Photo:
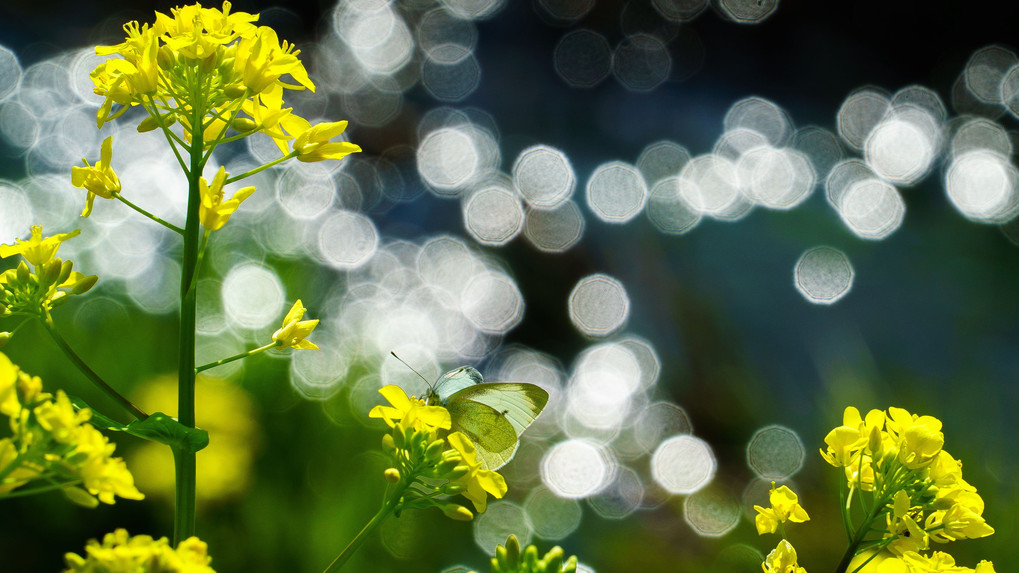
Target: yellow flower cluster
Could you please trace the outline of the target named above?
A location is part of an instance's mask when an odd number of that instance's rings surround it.
[[[91,73],[95,93],[106,98],[97,115],[98,126],[114,119],[133,106],[143,106],[150,116],[139,125],[139,130],[166,129],[176,122],[182,126],[188,145],[198,139],[206,149],[223,142],[259,132],[271,137],[285,156],[294,156],[303,162],[342,157],[361,149],[352,143],[328,141],[343,132],[347,122],[326,123],[314,126],[283,106],[283,90],[315,90],[293,44],[280,40],[271,28],[257,25],[258,15],[231,11],[231,2],[224,2],[221,10],[195,4],[172,9],[170,15],[156,11],[154,24],[130,22],[123,27],[127,35],[124,42],[114,46],[96,47],[99,56],[118,56],[102,62]],[[238,133],[234,136],[226,136],[230,128]]]
[[[67,567],[63,573],[216,573],[208,564],[212,561],[207,552],[207,545],[196,537],[191,537],[181,542],[176,549],[172,548],[165,537],[156,540],[147,535],[130,536],[125,529],[117,529],[112,533],[105,534],[102,544],[93,539],[86,544],[85,557],[69,552],[64,556]]]
[[[875,510],[873,521],[884,521],[886,527],[876,527],[885,531],[879,545],[894,556],[881,562],[881,572],[972,571],[968,568],[936,568],[922,564],[951,558],[946,553],[938,552],[926,557],[920,553],[929,550],[931,541],[943,543],[960,539],[985,537],[995,532],[983,519],[984,502],[974,487],[962,478],[962,463],[943,449],[944,441],[941,421],[931,416],[920,416],[893,406],[886,411],[872,410],[864,416],[853,406],[845,410],[842,424],[829,432],[825,439],[826,448],[820,454],[830,465],[843,469],[849,491],[869,492],[873,497]],[[990,563],[980,569],[981,573],[992,571]]]
[[[30,376],[15,366],[4,354],[0,353],[0,413],[8,416],[13,436],[0,439],[0,496],[23,495],[60,488],[74,502],[93,507],[100,502],[113,504],[116,496],[127,499],[141,499],[145,497],[134,487],[134,479],[121,458],[112,457],[115,447],[105,436],[89,423],[91,411],[87,409],[76,410],[66,394],[59,390],[56,396],[43,392],[40,378]]]
[[[43,238],[41,226],[32,226],[30,238],[26,240],[16,239],[13,245],[0,245],[0,259],[20,254],[24,260],[15,268],[0,273],[0,317],[19,314],[46,318],[51,309],[67,301],[69,296],[83,294],[92,288],[97,280],[97,276],[87,276],[73,270],[73,263],[54,257],[62,242],[78,235],[80,230]]]
[[[381,418],[393,430],[383,438],[383,448],[393,459],[395,465],[386,471],[387,480],[404,486],[404,498],[399,502],[401,507],[438,507],[449,517],[460,520],[472,520],[473,513],[459,504],[440,502],[429,496],[415,495],[419,488],[429,489],[434,493],[450,495],[460,494],[470,500],[479,514],[487,508],[487,495],[500,499],[507,491],[507,485],[502,475],[494,471],[485,469],[477,458],[474,444],[461,432],[446,433],[451,427],[451,419],[448,411],[440,406],[431,406],[416,397],[409,397],[399,386],[389,385],[379,390],[392,406],[376,405],[368,415],[373,418]],[[445,480],[442,485],[435,486],[418,478]],[[418,488],[408,488],[414,482]]]
[[[806,573],[805,569],[799,566],[797,559],[797,554],[793,546],[783,538],[779,543],[775,549],[771,551],[762,564],[763,573]]]

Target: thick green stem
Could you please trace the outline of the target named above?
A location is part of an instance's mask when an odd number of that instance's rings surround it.
[[[179,348],[178,363],[178,422],[189,428],[195,428],[195,344],[197,301],[197,290],[194,278],[197,267],[201,234],[199,217],[200,195],[199,182],[202,172],[202,153],[203,145],[201,129],[196,129],[191,137],[188,201],[181,275]],[[196,461],[195,452],[174,448],[176,477],[175,500],[174,545],[194,535],[195,524]],[[196,113],[191,125],[201,126],[201,116]]]
[[[399,491],[385,502],[379,511],[333,561],[326,569],[323,573],[337,573],[366,540],[371,533],[393,512],[399,502],[400,497]]]
[[[51,320],[48,316],[42,322],[46,330],[65,354],[86,377],[109,397],[139,420],[147,418],[147,414],[110,386],[79,357],[56,329]]]

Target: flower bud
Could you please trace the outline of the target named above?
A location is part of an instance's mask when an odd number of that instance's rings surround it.
[[[520,545],[515,535],[510,535],[506,541],[505,550],[506,555],[505,559],[508,564],[515,566],[519,562],[520,554]]]
[[[70,486],[62,488],[62,491],[69,500],[77,505],[89,508],[94,508],[98,506],[99,502],[97,498],[91,495],[85,490],[79,487]]]
[[[400,472],[395,468],[389,468],[385,470],[384,475],[386,480],[391,483],[398,483],[400,480]]]
[[[248,118],[238,117],[231,122],[231,127],[238,132],[242,133],[255,130],[259,126],[254,121]]]
[[[44,262],[39,269],[39,278],[40,284],[48,286],[53,284],[57,284],[57,278],[59,277],[61,269],[61,261],[58,259],[51,259],[51,260]]]
[[[429,444],[425,452],[425,455],[429,461],[438,462],[441,458],[445,445],[445,441],[441,439],[438,439]]]
[[[5,331],[0,332],[0,348],[6,346],[9,342],[12,336],[12,333]]]
[[[465,507],[457,504],[448,504],[442,507],[443,513],[449,518],[460,521],[472,521],[474,516],[472,512]]]
[[[561,547],[556,546],[547,553],[544,560],[545,562],[545,571],[553,571],[557,573],[561,571],[564,557]]]
[[[457,465],[451,470],[442,474],[444,479],[455,480],[469,473],[469,467],[465,465]]]
[[[168,70],[174,67],[175,63],[175,58],[172,49],[167,45],[162,45],[157,52],[157,63],[161,69]]]
[[[24,261],[19,263],[16,272],[16,277],[19,283],[28,283],[31,273],[30,269]]]
[[[61,285],[66,282],[71,275],[73,267],[73,261],[64,261],[61,265],[59,275],[56,281],[56,284]]]
[[[247,87],[239,82],[230,84],[224,87],[224,94],[233,99],[238,99],[245,96],[247,92]]]
[[[95,275],[91,275],[83,278],[73,285],[71,292],[72,294],[77,295],[83,294],[91,289],[96,283],[99,278]]]
[[[382,447],[384,452],[390,455],[394,455],[397,449],[393,436],[390,434],[384,434],[382,440]]]
[[[395,448],[400,449],[404,447],[405,441],[405,435],[400,425],[396,425],[393,429],[391,435]]]
[[[462,493],[465,489],[463,485],[458,483],[445,483],[441,488],[442,493],[445,495],[456,495]]]
[[[575,555],[568,558],[562,569],[562,573],[575,573],[577,569],[578,565],[578,561]]]

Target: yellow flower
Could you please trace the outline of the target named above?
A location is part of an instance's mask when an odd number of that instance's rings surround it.
[[[459,452],[462,458],[462,464],[468,468],[467,473],[453,481],[464,488],[461,494],[472,502],[478,513],[483,513],[487,506],[487,494],[491,494],[496,499],[502,498],[508,490],[505,480],[501,474],[491,470],[483,469],[481,463],[476,458],[476,452],[474,444],[462,432],[453,432],[446,438],[450,445]]]
[[[0,440],[0,472],[4,472],[6,475],[0,482],[0,494],[4,494],[24,485],[39,475],[40,471],[38,468],[21,463],[13,469],[9,469],[11,464],[17,459],[19,453],[17,448],[10,438],[4,438]]]
[[[169,545],[168,539],[164,537],[157,540],[147,535],[130,536],[125,529],[119,529],[105,535],[101,544],[93,538],[86,544],[85,557],[72,553],[65,554],[66,568],[63,573],[140,573],[144,572],[177,573],[216,573],[209,565],[211,559],[207,553],[207,545],[196,537],[191,537],[181,542],[175,550]]]
[[[144,495],[136,489],[132,475],[121,458],[111,457],[115,447],[102,433],[89,424],[82,424],[78,429],[74,441],[76,446],[75,453],[84,453],[88,456],[80,465],[78,472],[82,479],[83,487],[105,504],[113,504],[115,495],[125,499],[144,500]]]
[[[440,406],[427,406],[423,400],[408,396],[403,389],[395,385],[388,385],[383,387],[379,391],[389,402],[391,406],[380,405],[373,407],[369,414],[369,418],[382,418],[391,429],[399,421],[406,427],[431,431],[451,428],[451,419],[448,411]]]
[[[896,555],[901,555],[908,551],[916,551],[927,550],[929,546],[929,535],[917,523],[911,513],[913,509],[910,497],[904,490],[898,490],[893,497],[892,512],[886,514],[886,519],[888,530],[884,537],[895,539],[886,548]]]
[[[917,469],[930,464],[941,450],[944,444],[944,437],[941,431],[942,425],[941,421],[931,416],[917,416],[902,408],[890,407],[888,411],[887,429],[892,438],[899,444],[899,460],[909,469]]]
[[[111,199],[121,191],[121,184],[111,165],[112,155],[112,136],[105,138],[102,144],[100,161],[93,166],[89,165],[87,160],[83,158],[86,168],[72,166],[72,186],[88,189],[86,206],[81,215],[85,217],[89,216],[93,207],[94,200],[97,195],[104,198]]]
[[[297,154],[298,161],[307,162],[313,162],[328,159],[339,159],[351,153],[361,152],[361,148],[357,145],[347,142],[335,142],[329,141],[344,132],[348,123],[344,121],[320,123],[313,126],[307,120],[291,113],[281,120],[285,129],[296,137],[293,143],[293,149]]]
[[[6,258],[19,253],[27,261],[37,267],[53,259],[61,243],[80,234],[79,230],[43,238],[41,226],[36,225],[31,227],[31,238],[26,240],[16,239],[14,245],[0,245],[0,258]]]
[[[317,345],[304,339],[315,329],[320,320],[301,320],[306,311],[300,299],[298,299],[284,318],[281,328],[274,333],[272,338],[278,348],[311,349],[318,349]]]
[[[774,533],[780,524],[789,521],[796,523],[801,523],[809,520],[808,514],[798,503],[798,496],[790,489],[784,485],[776,489],[773,481],[769,495],[771,507],[766,509],[755,504],[754,508],[758,513],[755,522],[759,534]]]
[[[54,440],[63,444],[73,443],[78,436],[80,426],[91,418],[91,410],[85,409],[76,412],[68,397],[62,390],[57,390],[56,400],[48,400],[34,409],[36,419],[41,427],[50,433]]]
[[[201,201],[199,209],[199,218],[203,226],[210,231],[218,230],[224,226],[243,201],[251,195],[255,190],[254,186],[245,187],[237,191],[230,200],[224,200],[224,192],[223,187],[228,174],[221,165],[211,185],[202,177],[199,182]]]
[[[244,84],[253,94],[258,94],[277,83],[282,74],[290,74],[301,86],[281,85],[293,89],[302,87],[314,91],[315,87],[297,56],[301,50],[295,50],[293,45],[284,40],[281,45],[275,30],[261,25],[253,36],[243,38],[238,44],[233,63],[234,72],[241,76]]]
[[[771,551],[762,564],[762,568],[765,573],[806,573],[805,569],[799,566],[797,562],[797,555],[793,546],[787,541],[783,539],[779,543],[775,549]]]

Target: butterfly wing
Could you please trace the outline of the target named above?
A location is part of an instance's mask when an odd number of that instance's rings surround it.
[[[468,387],[483,383],[483,378],[479,371],[472,367],[468,366],[463,366],[444,373],[436,382],[433,387],[434,391],[444,403],[448,399],[454,394]]]
[[[481,402],[460,399],[457,394],[446,405],[452,420],[451,430],[464,433],[475,446],[477,459],[485,469],[495,470],[503,466],[511,460],[515,453],[519,442],[513,425],[502,412]]]
[[[451,402],[464,400],[478,403],[488,406],[505,417],[514,430],[516,439],[535,420],[548,402],[549,395],[545,390],[533,384],[519,383],[487,383],[467,386],[451,397]]]

